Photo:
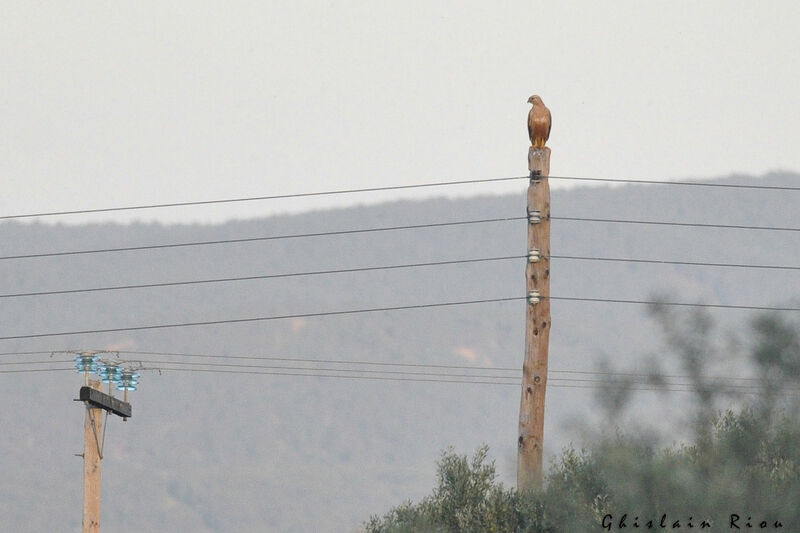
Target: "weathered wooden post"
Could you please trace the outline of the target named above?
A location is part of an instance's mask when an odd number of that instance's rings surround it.
[[[535,105],[529,116],[529,129],[532,145],[529,150],[528,161],[530,180],[527,196],[528,228],[528,259],[526,269],[526,336],[518,436],[518,468],[517,485],[519,490],[540,489],[542,485],[543,435],[548,358],[549,331],[551,326],[550,309],[550,195],[548,178],[550,167],[550,149],[544,146],[550,131],[550,112],[541,104],[546,112],[545,134],[535,136],[532,117],[536,109],[538,97],[531,97],[529,102]]]
[[[101,478],[101,449],[103,422],[103,409],[91,406],[87,403],[86,407],[85,424],[84,432],[85,436],[85,443],[83,456],[84,460],[84,496],[82,533],[100,533],[100,500]],[[88,380],[88,386],[97,391],[102,391],[102,383],[98,381]]]

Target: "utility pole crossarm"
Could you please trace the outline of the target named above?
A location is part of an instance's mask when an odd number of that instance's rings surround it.
[[[129,419],[132,415],[132,408],[130,403],[118,399],[101,391],[88,386],[84,386],[80,388],[79,396],[79,400],[86,402],[93,407],[102,409],[121,417]]]

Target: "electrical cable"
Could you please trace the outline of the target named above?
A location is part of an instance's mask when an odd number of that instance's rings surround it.
[[[428,364],[416,363],[400,363],[358,360],[326,359],[319,359],[288,357],[247,356],[205,354],[193,354],[181,352],[132,351],[120,351],[119,354],[132,355],[165,356],[218,359],[272,361],[299,362],[329,364],[364,365],[399,367],[454,369],[464,370],[468,369],[477,370],[502,371],[518,371],[519,369],[503,367],[484,367],[461,365]]]
[[[280,235],[204,241],[198,241],[164,244],[81,250],[0,256],[0,260],[11,260],[78,255],[149,250],[237,243],[267,241],[300,238],[354,234],[389,231],[453,226],[526,220],[526,216],[508,217],[443,222],[368,228],[320,232]]]
[[[75,331],[55,332],[21,335],[7,336],[0,337],[0,340],[7,340],[62,336],[130,331],[137,331],[170,328],[226,324],[255,322],[297,318],[305,318],[367,313],[388,311],[433,308],[476,304],[505,302],[525,299],[525,297],[508,297],[487,299],[421,304],[398,306],[320,312],[269,316],[194,322],[111,328]]]
[[[338,359],[319,359],[296,357],[251,356],[235,355],[203,354],[180,352],[150,351],[129,351],[123,350],[114,352],[117,356],[122,355],[134,356],[138,355],[170,357],[201,358],[219,360],[271,361],[297,363],[353,365],[407,368],[450,369],[469,371],[511,372],[518,373],[521,369],[510,367],[487,367],[483,366],[407,363]],[[550,369],[548,374],[591,375],[633,377],[647,379],[655,377],[667,379],[693,379],[688,375],[669,375],[622,372],[569,370]],[[760,381],[760,378],[751,378],[728,376],[712,376],[705,375],[697,377],[704,380],[731,381]],[[53,350],[45,352],[32,352],[37,354],[42,353],[57,354],[66,353],[75,354],[76,350]],[[14,353],[10,352],[2,355],[26,355],[26,352]],[[122,359],[121,361],[131,361],[138,362],[140,359]]]
[[[196,358],[262,361],[273,361],[305,363],[355,365],[444,369],[508,372],[519,372],[520,368],[504,367],[485,367],[481,366],[407,363],[337,359],[320,359],[292,357],[252,356],[188,353],[184,352],[134,351],[123,351],[118,354],[131,355],[163,356]],[[563,374],[594,375],[651,378],[653,374],[623,372],[567,370],[549,369],[548,373]],[[749,378],[726,376],[705,376],[698,376],[702,379],[723,380],[760,381],[758,378]],[[674,379],[692,379],[694,376],[684,375],[660,375],[656,377]]]
[[[499,381],[451,380],[432,378],[412,378],[372,376],[337,374],[314,374],[310,373],[239,370],[151,367],[145,367],[140,370],[149,370],[161,372],[173,371],[180,372],[188,372],[254,375],[280,375],[298,377],[321,377],[345,379],[357,379],[387,381],[433,382],[440,383],[484,384],[520,387],[520,381],[511,382]],[[642,387],[635,384],[626,384],[626,390],[633,391],[680,392],[696,392],[698,389],[688,388],[667,388],[667,386],[652,386]],[[570,384],[554,383],[549,386],[556,388],[601,389],[621,388],[616,384]],[[739,390],[735,391],[746,394],[760,394],[760,391]]]
[[[512,379],[517,384],[521,377],[521,371],[516,371],[515,375],[475,374],[455,374],[451,372],[420,372],[405,370],[375,370],[369,369],[335,368],[299,366],[242,364],[238,363],[217,363],[153,360],[126,361],[144,365],[173,365],[196,366],[220,368],[236,368],[280,370],[326,372],[342,372],[358,374],[394,375],[413,376],[429,376],[455,378]],[[693,383],[681,383],[669,382],[660,384],[649,382],[634,382],[615,379],[569,378],[550,376],[547,382],[590,383],[595,383],[629,385],[646,385],[656,387],[699,387]],[[708,386],[745,390],[757,389],[758,385],[713,384]],[[556,371],[549,371],[548,374],[552,374]]]
[[[556,220],[590,222],[633,224],[690,227],[736,229],[774,231],[800,232],[800,228],[796,227],[754,226],[750,225],[732,225],[708,223],[687,223],[667,221],[652,221],[642,220],[620,219],[593,218],[585,217],[552,216],[549,219]]]
[[[4,352],[0,353],[0,357],[14,356],[25,355],[39,355],[52,354],[57,352],[51,351],[18,351],[14,352]]]
[[[653,301],[645,300],[610,299],[604,298],[572,297],[556,296],[540,297],[552,300],[592,302],[647,305],[664,306],[676,306],[706,308],[736,309],[747,310],[780,311],[800,311],[800,307],[782,307],[760,306],[717,304],[708,304],[684,302]]]
[[[651,264],[680,265],[710,267],[724,267],[750,269],[766,269],[789,270],[800,270],[800,266],[749,264],[721,263],[665,260],[649,259],[624,258],[604,257],[577,256],[569,255],[554,255],[550,254],[550,259],[580,260],[610,262],[642,263]]]
[[[305,197],[375,192],[420,188],[509,181],[529,178],[526,176],[489,178],[466,180],[447,181],[428,183],[334,190],[262,196],[245,197],[213,200],[194,201],[152,204],[146,204],[130,206],[121,206],[105,208],[43,212],[0,216],[0,220],[84,214],[163,208],[207,205],[242,202],[274,200],[279,199],[291,199]]]
[[[229,282],[233,282],[308,276],[375,271],[461,264],[508,260],[525,258],[526,256],[519,255],[513,256],[492,257],[415,263],[325,270],[285,273],[222,278],[139,284],[73,289],[16,293],[0,294],[0,298],[30,297],[38,296],[68,294],[133,289],[152,288]]]
[[[137,326],[72,331],[54,332],[7,336],[1,336],[0,340],[9,340],[105,333],[128,331],[136,331],[171,328],[212,325],[255,322],[299,318],[307,318],[403,310],[420,309],[524,300],[528,297],[506,297],[487,299],[407,305],[400,306],[342,310],[242,318]],[[800,311],[800,307],[784,307],[714,304],[708,304],[685,302],[672,302],[662,301],[556,296],[541,296],[552,300],[630,304],[665,306],[682,306],[687,307],[774,311]]]
[[[458,375],[447,373],[426,373],[373,371],[358,369],[338,369],[268,366],[255,366],[255,368],[278,370],[298,370],[302,372],[286,372],[197,368],[152,367],[144,366],[144,363],[166,364],[175,365],[181,364],[191,365],[194,363],[161,362],[154,361],[136,361],[142,365],[138,370],[196,372],[234,374],[281,375],[300,377],[327,377],[347,379],[366,379],[386,381],[404,381],[452,383],[507,385],[520,386],[519,376],[465,375]],[[605,389],[623,387],[627,390],[634,391],[685,392],[695,392],[703,388],[691,383],[667,383],[659,384],[613,380],[581,379],[549,377],[550,387],[563,388]],[[724,391],[748,394],[761,394],[756,386],[726,385],[708,385],[708,387]],[[0,373],[22,373],[60,371],[71,371],[75,368],[0,370]],[[218,365],[236,368],[250,368],[254,365]],[[347,374],[322,374],[318,372],[344,372]],[[365,372],[379,375],[364,376],[360,374]],[[203,363],[193,364],[209,366]],[[788,392],[797,390],[788,388]],[[385,374],[396,374],[389,377]],[[784,392],[780,395],[788,395]]]
[[[550,176],[546,179],[565,180],[570,180],[594,182],[624,183],[629,184],[644,184],[648,185],[652,184],[661,185],[688,186],[710,187],[740,189],[757,190],[799,191],[800,187],[794,186],[786,186],[735,184],[685,181],[665,181],[646,179],[608,178],[564,176]]]
[[[526,220],[527,217],[519,216],[432,223],[394,226],[293,234],[204,241],[197,241],[151,245],[64,251],[0,256],[0,260],[13,260],[78,255],[162,249],[251,242],[355,234],[388,231],[441,227]],[[551,220],[652,225],[684,227],[691,227],[777,231],[800,232],[800,228],[789,227],[738,225],[715,224],[709,223],[689,223],[666,221],[657,221],[561,216],[550,216]]]
[[[22,373],[39,372],[65,371],[75,371],[75,367],[71,367],[67,368],[58,368],[36,369],[29,369],[7,370],[0,370],[0,374]]]
[[[519,382],[519,376],[511,376],[480,374],[455,374],[451,372],[420,372],[405,370],[385,370],[340,368],[291,366],[279,365],[261,365],[234,363],[218,363],[152,360],[143,359],[132,362],[144,365],[160,365],[167,364],[174,365],[197,366],[220,368],[239,368],[300,371],[329,372],[338,372],[386,375],[436,376],[440,377],[467,378],[508,379],[515,379]]]
[[[13,365],[22,365],[45,364],[70,363],[72,363],[72,360],[41,360],[39,361],[16,361],[10,362],[6,361],[4,362],[0,362],[0,366]]]
[[[263,241],[365,233],[428,228],[525,220],[528,218],[520,216],[421,224],[357,229],[257,237],[176,243],[109,248],[23,254],[0,256],[0,260],[13,260],[90,254],[107,253],[175,248]],[[665,221],[656,221],[560,216],[550,216],[552,220],[650,225],[685,227],[715,228],[772,231],[800,232],[800,227],[787,227],[740,225],[713,224],[709,223],[688,223]]]
[[[387,270],[500,261],[527,258],[523,255],[505,256],[451,260],[363,267],[258,275],[151,283],[72,289],[0,294],[0,298],[30,297],[69,294],[136,289],[246,281],[284,278]],[[723,263],[626,258],[564,255],[551,255],[550,259],[651,264],[695,266],[702,267],[725,267],[747,269],[800,270],[800,266]]]
[[[529,179],[528,175],[507,177],[444,181],[426,183],[334,190],[308,192],[208,200],[135,205],[88,209],[54,211],[0,216],[0,220],[4,220],[85,214],[179,207],[195,206],[297,198],[374,192],[459,185],[511,181]],[[548,176],[546,179],[635,184],[646,184],[711,187],[741,189],[764,190],[797,191],[800,187],[744,184],[738,184],[642,179],[588,177],[570,176]]]

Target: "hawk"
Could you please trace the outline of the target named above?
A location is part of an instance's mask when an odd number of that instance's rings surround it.
[[[533,104],[528,116],[528,130],[531,143],[533,148],[539,149],[544,148],[549,136],[551,128],[551,115],[550,111],[544,104],[541,98],[537,95],[533,95],[528,99],[528,103]]]

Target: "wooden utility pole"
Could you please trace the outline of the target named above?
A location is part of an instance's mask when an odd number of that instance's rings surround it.
[[[81,387],[77,401],[83,402],[86,410],[85,416],[84,433],[85,440],[83,457],[84,461],[84,492],[82,533],[100,533],[101,462],[103,457],[104,429],[104,410],[126,419],[131,417],[132,409],[130,403],[115,398],[110,394],[112,385],[117,383],[117,388],[126,392],[127,401],[127,390],[136,390],[139,380],[139,374],[134,369],[122,367],[119,362],[101,360],[97,351],[82,351],[77,353],[75,360],[77,371],[85,375],[85,386]],[[109,394],[102,392],[102,382],[89,379],[89,374],[98,374],[103,382],[109,383]]]
[[[518,444],[518,468],[517,485],[519,490],[540,489],[542,485],[543,433],[544,421],[550,323],[550,194],[548,181],[551,151],[548,147],[536,148],[531,145],[528,156],[530,180],[527,196],[528,224],[528,261],[526,269],[526,342],[520,410]]]
[[[84,462],[84,480],[83,533],[100,533],[100,504],[101,468],[103,433],[103,408],[91,407],[87,401],[86,404]],[[103,390],[101,381],[88,380],[88,386],[99,391]]]

